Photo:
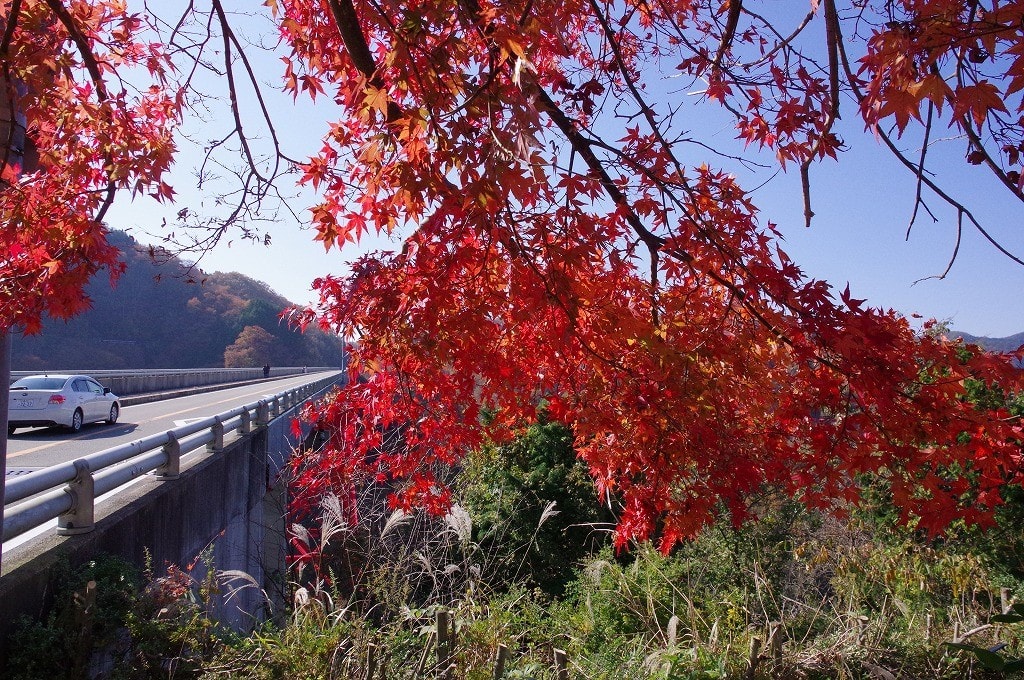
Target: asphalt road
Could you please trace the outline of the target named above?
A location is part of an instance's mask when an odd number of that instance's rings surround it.
[[[98,451],[182,426],[192,421],[207,418],[318,379],[331,374],[320,373],[294,376],[245,386],[214,391],[183,397],[123,407],[118,422],[112,426],[102,423],[84,425],[79,433],[71,433],[61,428],[42,428],[20,429],[8,439],[7,477],[23,474],[39,468],[73,460]]]

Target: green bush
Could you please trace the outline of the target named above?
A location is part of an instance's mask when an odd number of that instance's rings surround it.
[[[100,649],[116,650],[123,646],[125,623],[133,614],[141,576],[130,564],[118,558],[103,557],[88,563],[78,570],[71,570],[66,563],[58,566],[52,581],[58,588],[54,596],[55,607],[45,622],[21,619],[10,640],[7,676],[14,680],[38,680],[43,677],[58,680],[84,678],[96,660],[93,653]]]
[[[609,510],[601,505],[586,466],[576,457],[571,430],[560,424],[547,422],[534,425],[512,443],[499,447],[488,447],[469,456],[462,474],[462,500],[473,521],[474,537],[484,557],[485,572],[490,582],[508,584],[525,581],[554,596],[560,595],[583,559],[608,542],[613,519]]]
[[[12,680],[79,680],[83,678],[100,678],[107,680],[198,677],[203,663],[222,647],[224,634],[207,615],[203,602],[214,586],[212,578],[203,583],[196,583],[190,575],[172,566],[161,578],[145,573],[120,558],[103,555],[75,570],[65,566],[58,568],[53,580],[58,586],[52,611],[44,621],[22,620],[11,637],[6,669],[0,669],[0,676]]]

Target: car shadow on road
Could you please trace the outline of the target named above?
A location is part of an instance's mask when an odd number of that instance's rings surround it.
[[[135,423],[119,422],[113,426],[101,423],[83,425],[79,433],[74,433],[62,427],[50,427],[18,429],[13,435],[9,435],[8,439],[16,439],[20,441],[47,442],[65,441],[70,439],[83,440],[98,440],[118,438],[132,433],[139,427]]]

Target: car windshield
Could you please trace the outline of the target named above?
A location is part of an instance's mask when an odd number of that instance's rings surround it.
[[[61,390],[67,378],[58,378],[42,376],[32,376],[19,379],[11,385],[11,389],[21,388],[22,389],[55,390]]]

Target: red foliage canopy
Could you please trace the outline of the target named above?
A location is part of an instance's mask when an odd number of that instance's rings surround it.
[[[159,45],[140,43],[136,36],[144,26],[141,17],[127,13],[124,3],[46,0],[9,0],[3,3],[0,24],[0,86],[3,90],[1,120],[20,123],[39,158],[35,168],[24,168],[18,125],[5,125],[0,156],[0,331],[15,328],[29,333],[38,332],[43,315],[66,319],[89,305],[81,289],[93,274],[105,268],[114,280],[122,269],[117,250],[107,243],[103,217],[117,188],[169,199],[173,192],[160,178],[170,163],[174,147],[171,136],[181,103],[163,79],[168,63]],[[149,78],[153,87],[140,90],[125,81]]]
[[[738,522],[748,513],[751,494],[772,486],[815,506],[857,500],[861,472],[884,476],[905,516],[936,532],[956,518],[985,523],[1001,500],[1000,488],[1022,481],[1021,424],[1002,411],[980,411],[963,399],[967,377],[1019,391],[1022,377],[1007,359],[914,333],[907,321],[808,278],[775,244],[775,233],[731,174],[702,161],[704,145],[688,142],[677,97],[662,87],[663,74],[680,75],[734,116],[739,137],[807,175],[812,161],[838,155],[842,145],[833,130],[843,96],[854,98],[860,116],[935,196],[972,216],[926,172],[925,156],[903,157],[883,126],[920,129],[926,149],[933,126],[943,120],[967,141],[967,162],[988,166],[1015,199],[1021,199],[1024,2],[919,0],[811,3],[805,18],[778,16],[748,0],[508,0],[268,0],[287,46],[286,88],[333,99],[342,110],[317,155],[302,166],[303,179],[324,195],[311,214],[319,239],[330,249],[371,231],[407,233],[400,251],[364,256],[347,279],[322,279],[320,310],[297,313],[299,323],[321,323],[357,339],[352,371],[366,374],[313,413],[333,425],[328,448],[301,461],[306,503],[367,473],[402,485],[395,502],[442,510],[449,497],[433,472],[486,440],[507,441],[542,409],[571,426],[600,492],[622,502],[619,542],[659,535],[663,549],[701,529],[724,506]],[[135,37],[142,24],[118,1],[6,0],[0,50],[9,121],[22,114],[41,157],[39,171],[20,175],[15,156],[5,155],[0,196],[1,326],[36,330],[42,313],[65,317],[83,308],[82,285],[100,267],[119,272],[100,223],[114,188],[171,197],[163,180],[181,100],[163,85],[165,54]],[[236,44],[220,0],[211,0],[228,47]],[[133,91],[127,76],[152,78],[154,88]],[[404,446],[383,446],[397,432]]]
[[[659,536],[664,550],[701,529],[725,506],[737,522],[747,516],[751,495],[772,486],[816,507],[857,500],[861,472],[884,476],[905,516],[934,533],[957,518],[986,523],[1000,501],[1001,486],[1022,481],[1021,424],[1003,411],[980,411],[962,399],[967,377],[1020,390],[1022,377],[1007,359],[914,332],[906,320],[804,277],[731,175],[699,162],[678,133],[673,96],[653,93],[664,70],[705,79],[705,96],[734,112],[740,137],[806,169],[813,160],[836,155],[841,143],[832,132],[841,92],[853,93],[868,127],[893,119],[900,132],[913,121],[930,130],[935,112],[965,135],[973,150],[1020,148],[1021,2],[995,2],[987,9],[966,0],[860,3],[844,11],[831,0],[813,2],[800,30],[819,18],[816,43],[741,2],[559,0],[371,2],[278,0],[272,3],[293,53],[286,70],[290,90],[332,94],[343,110],[303,177],[325,195],[311,216],[325,247],[412,225],[400,251],[362,257],[348,279],[320,279],[321,309],[297,314],[303,324],[318,321],[355,339],[352,383],[310,415],[333,424],[328,448],[298,462],[305,504],[366,474],[401,485],[395,503],[443,509],[449,497],[434,472],[486,440],[505,441],[544,410],[570,426],[600,491],[622,502],[618,542]],[[997,151],[983,158],[1019,198],[1019,153]],[[404,446],[386,446],[383,439],[401,431]],[[908,161],[924,183],[930,181],[921,164]]]

